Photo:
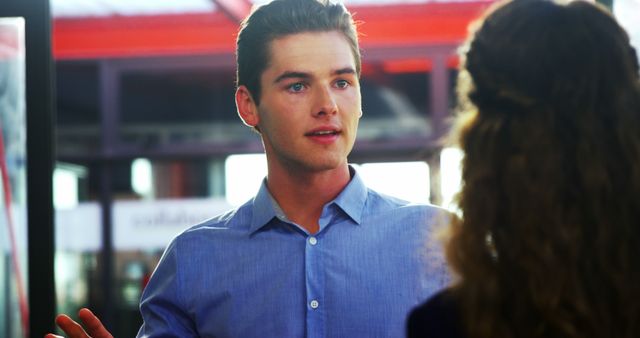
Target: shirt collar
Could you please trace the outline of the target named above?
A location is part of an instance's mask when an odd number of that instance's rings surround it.
[[[350,181],[341,193],[331,202],[329,204],[333,203],[342,209],[355,223],[360,224],[367,196],[367,189],[361,177],[353,167],[349,166],[352,177]]]
[[[332,201],[326,205],[335,204],[356,223],[360,224],[367,195],[367,189],[361,177],[353,167],[349,166],[352,177],[350,181],[340,194]],[[286,217],[277,203],[268,190],[265,178],[258,192],[253,201],[253,213],[250,228],[250,233],[254,233],[269,223],[275,218],[286,220]]]
[[[278,212],[283,216],[284,216],[280,208],[275,201],[268,190],[266,183],[266,179],[264,179],[257,194],[253,200],[253,211],[251,223],[249,231],[252,234],[270,222],[274,218],[278,218]]]

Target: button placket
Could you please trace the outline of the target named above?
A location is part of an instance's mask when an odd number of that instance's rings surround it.
[[[307,330],[306,334],[307,338],[313,338],[324,337],[325,328],[324,327],[324,315],[323,307],[321,307],[324,296],[324,282],[322,258],[322,250],[320,240],[317,235],[308,235],[305,240],[305,259],[306,281],[306,297],[307,315],[306,319],[307,323]]]

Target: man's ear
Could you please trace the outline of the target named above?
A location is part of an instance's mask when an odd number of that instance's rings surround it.
[[[235,95],[235,98],[237,110],[238,115],[242,120],[244,124],[250,127],[257,127],[259,120],[258,110],[254,100],[251,94],[246,86],[242,85],[237,88]]]

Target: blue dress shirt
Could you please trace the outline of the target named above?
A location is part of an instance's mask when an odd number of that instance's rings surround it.
[[[446,218],[446,211],[432,206],[412,204],[377,193],[367,188],[356,173],[347,186],[336,199],[325,205],[319,221],[320,231],[312,235],[299,226],[287,220],[263,183],[256,197],[239,208],[195,226],[178,235],[168,246],[143,294],[140,307],[144,322],[137,337],[310,337],[404,337],[406,316],[412,309],[447,284],[448,277],[439,248],[428,240],[437,223]]]

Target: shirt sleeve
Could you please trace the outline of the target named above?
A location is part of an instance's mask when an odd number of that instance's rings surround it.
[[[136,337],[142,338],[165,337],[198,337],[194,323],[182,299],[180,264],[178,262],[178,238],[176,238],[167,247],[142,295],[140,306],[140,310],[143,319],[143,323]]]

